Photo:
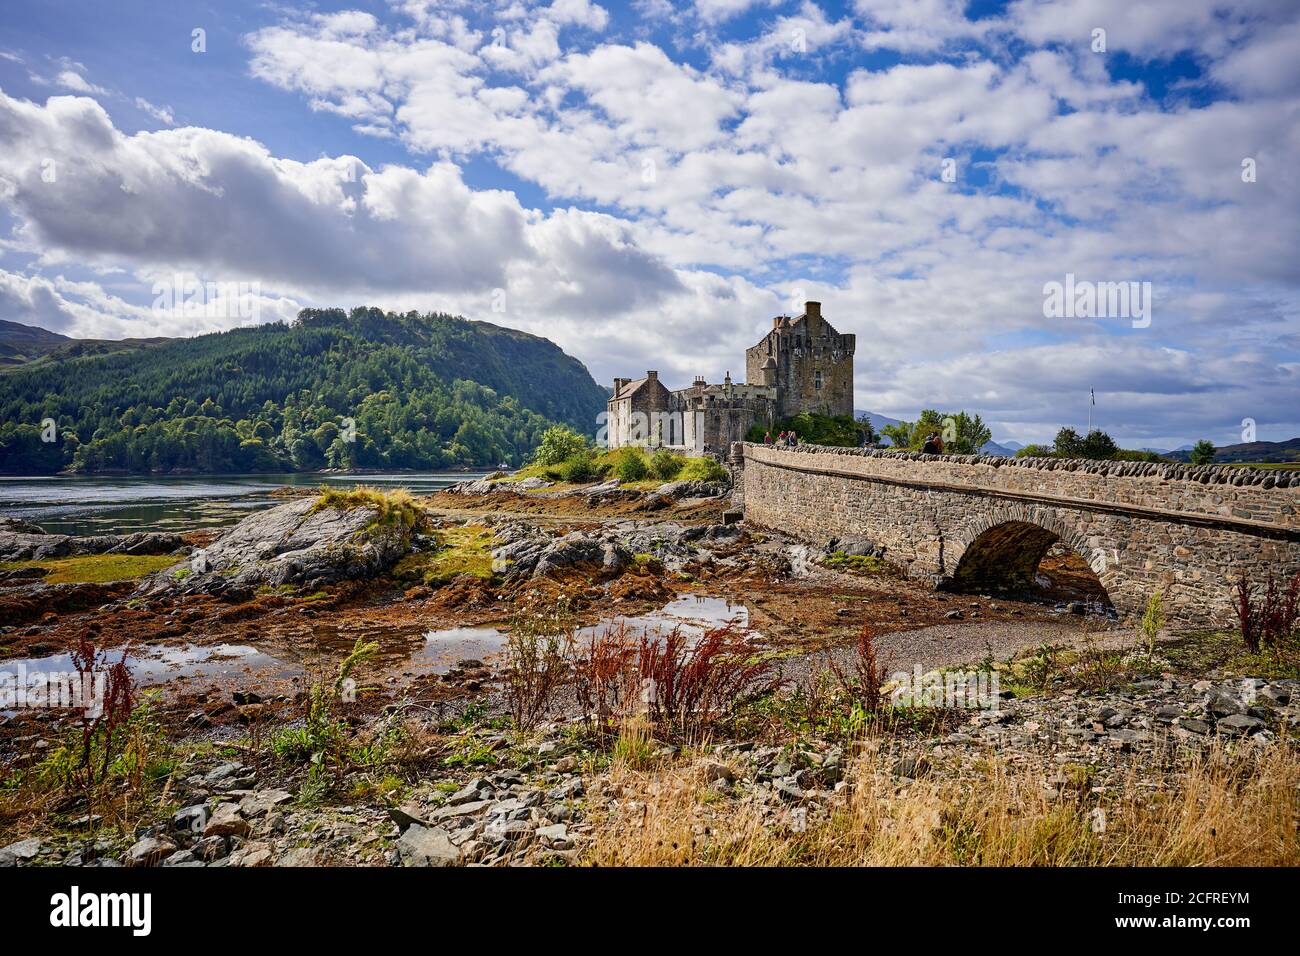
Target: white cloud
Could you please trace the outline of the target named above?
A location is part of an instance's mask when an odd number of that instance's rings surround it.
[[[170,107],[156,105],[141,97],[136,97],[134,102],[137,108],[151,117],[169,126],[175,125],[174,114]]]
[[[18,224],[10,247],[34,255],[43,274],[75,264],[141,277],[181,268],[208,278],[259,278],[268,302],[448,309],[546,334],[587,362],[600,379],[657,366],[671,382],[738,371],[741,354],[796,291],[823,301],[832,323],[859,336],[858,405],[902,417],[926,406],[971,406],[1021,440],[1048,438],[1077,397],[1095,385],[1119,435],[1200,437],[1195,424],[1249,416],[1285,429],[1297,406],[1300,204],[1287,173],[1300,148],[1300,83],[1292,61],[1297,17],[1282,4],[1095,0],[1069,4],[1017,2],[997,16],[971,22],[960,0],[861,0],[838,21],[813,2],[772,5],[722,0],[679,14],[650,10],[681,47],[618,34],[604,9],[588,2],[498,3],[489,18],[474,3],[402,0],[400,24],[358,12],[293,17],[247,36],[252,74],[369,135],[399,142],[418,160],[375,168],[350,155],[297,163],[232,134],[188,127],[127,136],[90,100],[56,96],[43,106],[0,96],[0,199]],[[1098,281],[1149,280],[1155,289],[1154,323],[1143,331],[1109,320],[1045,320],[1041,286],[1068,273]],[[1106,28],[1109,50],[1155,61],[1188,51],[1204,69],[1198,88],[1229,92],[1205,105],[1157,103],[1140,79],[1112,79],[1109,59],[1087,48],[1095,26]],[[55,321],[103,322],[114,305],[26,275],[21,308]],[[461,171],[468,159],[517,176],[543,197],[531,209],[509,190],[475,188]],[[867,70],[864,49],[902,54]],[[47,159],[60,170],[56,189],[40,178]],[[1242,159],[1255,161],[1257,181],[1242,181]],[[494,289],[505,290],[506,313],[493,313]],[[102,316],[71,318],[73,304]]]

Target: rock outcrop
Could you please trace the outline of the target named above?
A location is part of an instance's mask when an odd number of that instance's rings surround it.
[[[400,522],[382,522],[377,508],[362,504],[351,507],[318,507],[316,499],[304,498],[249,515],[206,548],[193,552],[188,563],[156,575],[147,589],[179,588],[191,592],[217,593],[229,590],[239,591],[286,584],[314,586],[342,580],[370,577],[386,571],[410,549],[413,530]]]
[[[121,535],[76,536],[47,533],[36,525],[17,519],[6,519],[0,526],[0,562],[43,560],[72,556],[104,554],[139,555],[163,555],[183,550],[187,545],[181,536],[173,533],[143,532]]]

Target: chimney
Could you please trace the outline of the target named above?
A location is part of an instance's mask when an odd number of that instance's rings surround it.
[[[646,380],[657,381],[658,377],[657,371],[653,370],[648,370],[646,373]]]
[[[817,318],[821,318],[821,303],[818,301],[805,301],[805,314],[810,318],[816,317]]]

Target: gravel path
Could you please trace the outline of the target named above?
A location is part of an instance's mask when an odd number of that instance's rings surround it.
[[[1095,621],[1070,618],[1057,621],[989,621],[935,625],[907,631],[897,631],[879,635],[876,641],[878,656],[888,673],[910,671],[918,663],[923,672],[940,667],[979,663],[990,653],[996,661],[1004,661],[1020,651],[1037,647],[1044,643],[1075,645],[1090,636],[1101,646],[1114,646],[1135,640],[1130,630]],[[797,680],[826,667],[827,652],[787,659],[784,668],[788,679]],[[840,647],[831,652],[842,666],[851,667],[854,650],[850,647]]]

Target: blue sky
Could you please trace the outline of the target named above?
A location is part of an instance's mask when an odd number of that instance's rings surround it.
[[[743,351],[777,315],[815,297],[838,329],[858,333],[857,406],[904,418],[924,407],[981,412],[1000,439],[1039,440],[1086,420],[1088,388],[1098,395],[1094,420],[1130,446],[1170,447],[1203,437],[1228,445],[1252,422],[1261,439],[1300,435],[1300,340],[1296,323],[1300,210],[1295,173],[1300,132],[1300,3],[1197,0],[1022,0],[963,4],[960,0],[707,0],[628,3],[412,0],[314,4],[19,1],[8,5],[0,56],[0,316],[78,335],[186,334],[290,317],[307,304],[451,311],[544,334],[587,363],[600,381],[657,367],[671,384],[741,372]],[[1045,287],[1070,275],[1081,283],[1135,283],[1151,290],[1149,321],[1099,309],[1078,318],[1045,314]]]

